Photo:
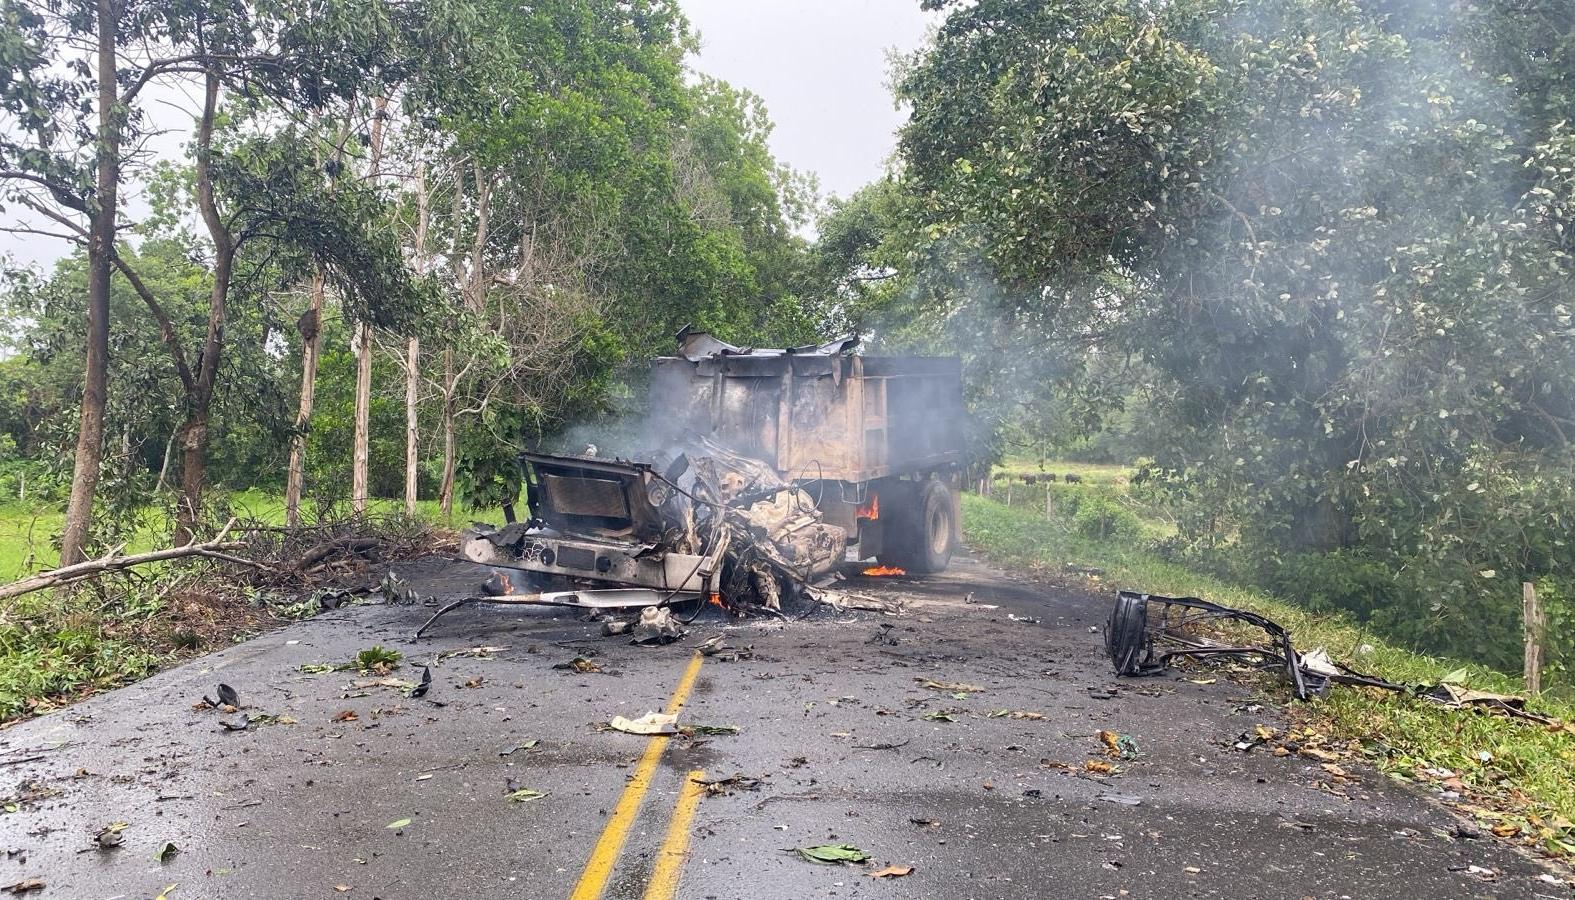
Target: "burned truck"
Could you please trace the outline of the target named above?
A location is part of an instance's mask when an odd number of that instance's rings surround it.
[[[487,590],[495,601],[608,608],[673,606],[681,613],[709,601],[735,610],[774,609],[836,578],[845,565],[874,561],[887,572],[932,573],[946,568],[959,539],[959,497],[967,430],[957,358],[860,356],[851,335],[817,346],[782,349],[738,348],[697,330],[680,332],[678,354],[653,361],[644,442],[652,448],[623,458],[590,448],[579,454],[523,453],[522,459],[530,519],[500,528],[479,527],[463,535],[460,552],[466,559],[496,568]]]

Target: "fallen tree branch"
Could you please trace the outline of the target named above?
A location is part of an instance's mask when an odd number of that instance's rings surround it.
[[[233,518],[213,539],[199,543],[194,541],[180,546],[130,555],[119,555],[119,548],[100,558],[35,574],[0,587],[0,601],[37,591],[69,584],[100,575],[151,563],[193,556],[221,559],[232,562],[245,561],[229,555],[223,551],[245,549],[246,542],[225,540],[234,523]]]

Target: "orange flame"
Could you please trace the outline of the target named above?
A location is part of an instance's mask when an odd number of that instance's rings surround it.
[[[722,600],[721,594],[716,592],[709,593],[708,602],[711,604],[725,609],[726,607]]]
[[[870,520],[879,520],[879,506],[878,495],[872,492],[867,501],[856,509],[856,518],[860,518]]]
[[[863,574],[869,576],[883,577],[900,576],[907,574],[905,569],[898,567],[881,565],[864,569]]]

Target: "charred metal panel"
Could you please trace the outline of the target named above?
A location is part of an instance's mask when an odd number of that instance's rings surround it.
[[[565,515],[627,520],[629,515],[629,505],[625,496],[623,483],[615,479],[591,478],[579,478],[556,474],[547,474],[541,479],[547,500],[556,510]]]
[[[959,462],[964,458],[966,413],[962,402],[960,361],[951,358],[802,355],[786,351],[749,351],[730,347],[709,356],[661,358],[653,366],[652,406],[655,420],[672,431],[667,438],[675,441],[683,430],[696,431],[741,454],[765,461],[785,479],[859,482],[918,469],[940,467]],[[695,353],[710,344],[694,343]]]

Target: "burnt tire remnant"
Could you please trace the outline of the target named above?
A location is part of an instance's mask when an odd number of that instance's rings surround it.
[[[944,483],[936,479],[910,485],[900,496],[893,492],[883,513],[885,533],[883,537],[884,545],[878,559],[884,565],[899,567],[911,573],[926,574],[942,572],[947,568],[957,545],[959,532],[952,493]]]

